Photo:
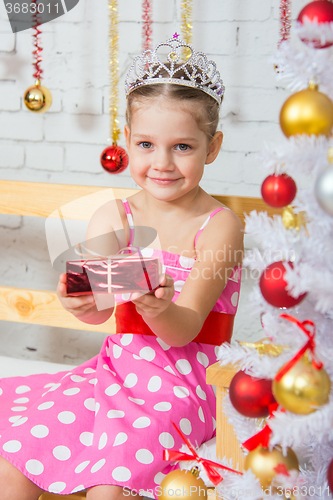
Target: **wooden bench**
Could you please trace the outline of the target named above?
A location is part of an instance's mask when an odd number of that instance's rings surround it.
[[[103,192],[111,188],[44,183],[25,182],[2,180],[0,184],[0,214],[8,214],[46,218],[63,206],[73,201],[99,192],[99,196],[88,197],[81,205],[79,201],[60,215],[68,219],[88,221],[96,209],[104,202]],[[97,331],[110,334],[115,333],[115,326],[114,315],[105,323],[101,325],[89,325],[81,322],[63,309],[54,291],[38,290],[4,286],[0,286],[0,320],[16,322],[91,331]],[[242,457],[238,442],[222,411],[222,398],[226,391],[235,371],[233,367],[227,367],[221,368],[218,363],[207,369],[207,383],[217,386],[217,456],[222,458],[226,456],[233,459],[233,465],[242,468]],[[266,211],[271,215],[281,212],[267,206],[261,198],[213,195],[217,200],[230,208],[244,221],[244,213],[248,213],[253,210]],[[48,493],[44,493],[39,500],[49,500],[57,498],[81,499],[86,495],[82,493],[60,496]],[[134,189],[112,188],[115,198],[126,198],[138,191]]]

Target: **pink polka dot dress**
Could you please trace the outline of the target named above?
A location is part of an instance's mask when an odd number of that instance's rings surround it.
[[[106,338],[99,354],[90,360],[69,372],[0,379],[0,454],[42,489],[54,493],[69,494],[97,485],[116,485],[137,491],[143,495],[158,498],[158,487],[164,476],[179,466],[163,460],[163,449],[180,449],[183,442],[171,423],[175,422],[195,447],[214,437],[216,402],[212,387],[206,384],[206,368],[216,361],[215,345],[193,342],[183,347],[170,347],[156,336],[129,333],[110,335]],[[175,302],[195,260],[164,252],[165,271],[173,276],[176,284]],[[236,314],[240,281],[240,269],[236,268],[214,308],[222,314]],[[128,202],[123,200],[128,219],[133,241],[133,226]],[[201,228],[196,238],[213,215],[215,211]]]

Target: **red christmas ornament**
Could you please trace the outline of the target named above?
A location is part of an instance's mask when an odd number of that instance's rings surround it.
[[[267,417],[269,414],[269,405],[276,402],[272,392],[272,380],[268,379],[261,379],[255,378],[247,374],[243,371],[239,371],[233,378],[229,387],[229,394],[230,400],[235,409],[245,417],[260,418]]]
[[[286,269],[283,261],[278,261],[269,265],[262,274],[260,280],[259,285],[263,296],[268,303],[273,306],[279,308],[288,308],[293,307],[301,302],[307,294],[305,292],[298,297],[292,297],[286,289],[287,283],[284,279],[284,276]],[[287,263],[293,268],[292,262]]]
[[[328,467],[327,474],[327,479],[329,487],[331,493],[332,495],[333,489],[333,459],[332,459]]]
[[[297,21],[304,25],[305,17],[309,21],[316,21],[318,24],[329,23],[333,22],[333,3],[327,0],[315,0],[306,5],[301,11],[298,16]],[[333,45],[333,42],[328,42],[323,45],[321,44],[320,40],[311,40],[301,39],[305,43],[310,43],[316,48],[325,48]]]
[[[265,179],[262,185],[261,190],[262,197],[268,205],[273,207],[280,208],[288,205],[292,202],[295,197],[297,189],[295,181],[291,177],[286,174],[276,175],[272,174]]]
[[[128,165],[129,160],[127,152],[121,147],[116,145],[111,146],[106,148],[102,153],[100,159],[102,167],[108,172],[112,174],[117,174],[125,170]]]

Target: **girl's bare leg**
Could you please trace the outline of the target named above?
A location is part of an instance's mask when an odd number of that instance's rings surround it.
[[[124,499],[131,500],[141,500],[141,496],[132,491],[119,486],[102,485],[96,486],[88,489],[87,494],[87,500],[126,500]]]
[[[10,463],[2,457],[0,457],[0,470],[1,500],[37,500],[44,491],[32,482]]]

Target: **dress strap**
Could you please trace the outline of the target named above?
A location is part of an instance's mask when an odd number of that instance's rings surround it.
[[[134,237],[134,226],[133,217],[131,211],[130,206],[126,198],[120,200],[122,201],[125,210],[130,232],[128,247],[133,245]]]
[[[199,236],[210,220],[215,214],[222,210],[227,209],[229,208],[225,207],[219,207],[210,214],[205,221],[195,236],[194,247],[196,247],[197,240]]]

